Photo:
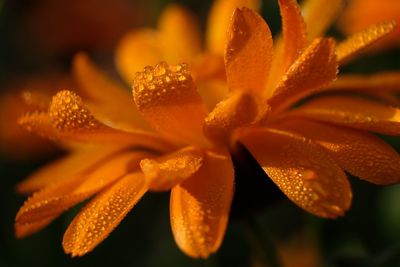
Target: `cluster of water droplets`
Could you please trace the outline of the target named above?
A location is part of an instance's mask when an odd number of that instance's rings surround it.
[[[150,104],[166,101],[172,97],[176,98],[179,94],[179,91],[194,87],[194,84],[186,63],[175,65],[169,65],[165,62],[161,62],[154,67],[150,66],[146,66],[142,72],[137,72],[134,77],[133,90],[133,94],[136,104],[139,108]]]
[[[81,98],[77,95],[70,91],[64,90],[57,93],[52,99],[49,109],[49,115],[52,121],[54,127],[60,130],[71,130],[92,129],[99,125],[95,118],[91,115],[89,110],[85,106]]]

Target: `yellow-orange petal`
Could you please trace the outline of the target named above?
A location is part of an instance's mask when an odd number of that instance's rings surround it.
[[[341,74],[336,81],[327,86],[326,90],[354,90],[358,91],[371,90],[369,91],[380,93],[384,91],[392,91],[400,89],[400,72],[379,72],[381,73],[365,74]]]
[[[104,145],[94,146],[95,147],[82,148],[76,151],[72,152],[66,156],[45,166],[32,174],[27,178],[18,184],[16,188],[19,193],[25,194],[34,192],[40,190],[49,185],[60,182],[84,172],[91,168],[98,162],[110,157],[124,148],[124,146],[116,145],[112,145],[106,146]],[[86,164],[82,164],[83,161]]]
[[[36,221],[32,223],[15,223],[15,236],[18,238],[23,238],[39,231],[45,227],[53,221],[57,216],[53,216],[40,221]]]
[[[272,59],[272,37],[268,26],[260,15],[250,9],[244,7],[235,10],[228,32],[228,40],[225,52],[225,63],[228,87],[230,91],[239,90],[258,92],[262,92],[265,88]]]
[[[283,59],[281,63],[282,73],[284,73],[295,61],[301,54],[306,46],[308,42],[307,37],[306,26],[303,18],[301,14],[300,8],[296,0],[279,0],[280,11],[282,18],[283,55]]]
[[[335,44],[334,40],[327,38],[319,38],[321,39],[316,39],[308,46],[304,52],[289,69],[284,77],[282,78],[273,94],[268,102],[271,107],[273,112],[278,112],[304,97],[317,92],[324,86],[330,83],[336,78],[338,67],[335,55]]]
[[[213,152],[208,152],[199,171],[179,185],[173,188],[171,194],[170,207],[171,225],[175,240],[180,249],[188,255],[194,258],[206,258],[211,254],[217,251],[220,246],[224,236],[228,220],[233,193],[234,179],[234,171],[232,163],[228,154],[217,154]]]
[[[134,173],[125,176],[109,188],[105,190],[86,205],[73,220],[66,231],[63,238],[63,247],[65,252],[73,256],[81,256],[93,250],[99,243],[103,241],[120,222],[140,199],[146,191],[142,173]]]
[[[144,159],[140,162],[140,166],[144,174],[146,186],[151,190],[156,191],[165,191],[170,189],[196,173],[203,164],[204,152],[194,147],[188,147],[158,158],[150,159]]]
[[[365,132],[314,121],[295,118],[291,119],[287,118],[284,123],[279,125],[279,129],[283,129],[295,132],[313,140],[325,148],[341,167],[351,174],[367,181],[377,184],[384,185],[398,183],[400,180],[400,156],[392,147],[376,136]]]
[[[87,102],[92,103],[89,107],[96,119],[109,126],[128,131],[134,129],[141,129],[150,130],[149,126],[142,117],[135,107],[133,100],[131,99],[128,86],[125,88],[111,79],[93,63],[85,53],[79,53],[75,55],[73,63],[73,73],[76,80],[79,85],[79,91],[83,96],[88,98]]]
[[[226,36],[226,32],[230,23],[233,14],[235,9],[242,7],[247,7],[252,9],[258,11],[260,6],[260,0],[216,0],[213,4],[208,18],[206,36],[207,50],[211,52],[216,54],[223,55],[227,39]]]
[[[194,15],[188,10],[176,4],[170,4],[163,12],[159,20],[158,25],[160,41],[160,45],[164,56],[164,60],[172,64],[178,64],[182,62],[186,62],[193,61],[193,58],[201,52],[201,36],[198,22]]]
[[[302,8],[302,13],[306,24],[307,32],[309,40],[312,40],[316,38],[324,35],[326,31],[333,23],[336,19],[343,7],[343,0],[328,0],[330,1],[322,0],[307,0],[303,1]]]
[[[115,51],[115,60],[116,66],[120,74],[129,85],[132,84],[135,72],[142,70],[146,65],[154,65],[164,59],[160,43],[160,38],[158,33],[156,30],[148,29],[136,29],[124,35],[117,47]]]
[[[337,57],[339,64],[343,65],[344,64],[356,56],[369,46],[380,40],[392,32],[396,29],[396,22],[392,21],[393,22],[385,22],[371,26],[364,30],[360,32],[354,34],[349,37],[345,40],[338,44],[336,50]]]
[[[80,97],[73,92],[65,90],[57,93],[53,98],[48,112],[35,113],[26,115],[19,120],[20,125],[29,131],[32,131],[44,137],[63,142],[75,142],[106,143],[124,143],[128,145],[134,145],[147,147],[159,150],[167,150],[171,148],[171,144],[155,134],[139,130],[127,132],[111,128],[103,124],[96,119],[85,105]]]
[[[311,118],[316,120],[329,122],[354,128],[390,135],[400,135],[400,109],[369,100],[356,97],[347,96],[327,96],[325,97],[320,97],[310,101],[304,105],[293,111],[293,115]]]
[[[21,223],[32,223],[44,220],[60,214],[75,205],[99,191],[119,178],[131,172],[139,167],[140,160],[150,155],[147,153],[130,152],[116,156],[112,159],[103,163],[95,169],[88,173],[71,177],[67,180],[58,183],[48,187],[36,193],[25,202],[18,212],[16,218],[16,222]]]
[[[269,107],[254,95],[241,91],[234,92],[226,99],[217,104],[213,111],[209,113],[205,120],[203,128],[205,136],[214,141],[222,143],[229,144],[229,136],[232,131],[241,127],[258,123],[266,119],[269,112]]]
[[[330,218],[334,218],[343,214],[350,207],[352,196],[350,185],[345,174],[342,170],[328,154],[320,147],[311,141],[300,136],[279,130],[257,128],[259,129],[248,129],[239,132],[237,138],[252,154],[268,175],[287,196],[295,203],[302,208],[318,216]]]
[[[169,139],[180,144],[196,144],[203,145],[207,143],[202,134],[202,125],[207,113],[207,109],[196,89],[196,86],[188,69],[186,64],[182,64],[170,66],[162,62],[153,67],[147,66],[144,71],[136,74],[132,90],[135,102],[138,109],[152,126]]]

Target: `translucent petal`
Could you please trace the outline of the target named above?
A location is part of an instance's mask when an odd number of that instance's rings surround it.
[[[326,85],[333,81],[336,77],[337,71],[337,64],[335,56],[335,42],[331,39],[324,39],[317,39],[308,46],[304,52],[289,69],[284,77],[282,78],[272,96],[268,101],[268,102],[272,109],[272,112],[278,112],[304,97],[317,92]]]
[[[260,0],[216,0],[213,4],[210,13],[207,24],[206,41],[208,50],[213,53],[223,55],[227,39],[226,36],[226,32],[230,23],[233,14],[235,9],[242,7],[246,7],[250,8],[254,10],[258,10],[260,5]]]
[[[191,75],[185,64],[170,66],[163,62],[153,67],[147,66],[143,72],[136,74],[133,89],[133,96],[138,109],[150,124],[162,134],[171,140],[179,144],[192,144],[203,145],[208,143],[202,135],[202,126],[204,119],[207,114],[207,109],[205,105],[197,91]]]
[[[49,164],[30,175],[30,176],[17,185],[17,192],[25,194],[40,190],[52,184],[60,182],[72,177],[74,177],[92,168],[97,163],[113,155],[122,149],[123,149],[123,146],[113,145],[106,146],[102,145],[77,150],[62,158]],[[82,164],[83,161],[86,164]]]
[[[327,29],[333,24],[343,7],[343,0],[332,0],[328,1],[324,0],[304,0],[302,6],[302,12],[305,22],[307,26],[307,31],[309,40],[312,40],[318,37],[324,36]]]
[[[278,130],[258,128],[245,130],[238,133],[238,140],[243,143],[263,168],[268,175],[289,198],[300,207],[318,216],[330,218],[334,218],[343,214],[350,207],[352,196],[350,185],[344,173],[331,157],[320,147],[311,141],[293,134]]]
[[[117,156],[110,160],[102,163],[100,166],[88,173],[75,176],[45,188],[38,192],[28,199],[20,209],[16,217],[16,223],[35,223],[49,218],[59,214],[75,205],[94,194],[124,175],[139,167],[139,161],[150,154],[130,152]]]
[[[160,40],[160,45],[163,51],[164,59],[171,64],[178,64],[184,62],[191,62],[196,55],[200,54],[201,50],[201,36],[198,23],[194,15],[188,10],[176,4],[170,4],[163,12],[159,20],[159,25],[158,25]]]
[[[235,9],[228,32],[228,41],[225,53],[225,62],[228,86],[230,91],[239,90],[261,92],[265,88],[269,70],[271,66],[272,56],[272,37],[268,26],[262,18],[256,12],[246,8]]]
[[[91,251],[101,242],[107,237],[140,199],[146,191],[142,174],[138,173],[134,173],[125,176],[109,188],[105,190],[86,205],[73,220],[66,231],[63,238],[63,246],[65,252],[73,256],[81,256]]]
[[[194,258],[206,258],[211,254],[217,251],[220,246],[224,236],[228,220],[233,193],[234,179],[234,171],[233,166],[228,154],[216,154],[212,152],[208,152],[202,167],[190,178],[172,189],[170,205],[171,225],[175,240],[180,249],[188,255]]]
[[[203,151],[193,147],[188,147],[159,158],[149,159],[145,159],[140,162],[141,169],[144,174],[146,186],[151,190],[156,191],[164,191],[169,190],[176,185],[182,182],[186,179],[190,177],[199,170],[203,163],[203,157],[204,159]]]
[[[130,95],[128,87],[124,87],[112,80],[91,61],[87,55],[83,53],[79,53],[74,57],[73,68],[74,76],[80,86],[79,91],[84,96],[88,98],[87,102],[93,103],[89,107],[94,116],[103,123],[112,127],[128,131],[130,130],[141,129],[150,130],[149,126],[138,112]]]
[[[396,22],[384,22],[379,24],[374,25],[360,32],[356,33],[349,37],[345,40],[338,44],[336,50],[337,57],[339,64],[343,65],[344,64],[356,56],[360,53],[366,48],[376,42],[380,40],[396,29]]]
[[[146,65],[154,65],[164,59],[161,47],[160,38],[158,32],[152,29],[139,29],[127,33],[120,41],[115,51],[115,60],[117,68],[120,74],[129,85],[131,85],[135,74],[137,71],[141,71]]]
[[[398,183],[400,180],[400,156],[392,147],[377,137],[371,134],[347,128],[296,118],[287,120],[282,124],[278,128],[295,132],[313,140],[325,148],[341,167],[353,175],[373,183],[383,185]]]
[[[400,135],[400,109],[369,100],[355,97],[335,96],[329,96],[327,97],[320,97],[307,103],[294,111],[293,114],[296,115],[314,119],[321,121],[325,121],[354,128],[390,135]]]

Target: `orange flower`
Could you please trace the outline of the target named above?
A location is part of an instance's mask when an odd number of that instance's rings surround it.
[[[257,13],[247,8],[236,9],[230,25],[228,43],[224,54],[227,83],[230,94],[209,113],[206,104],[196,89],[196,82],[201,83],[201,72],[194,63],[194,79],[185,64],[167,64],[162,62],[132,76],[134,106],[125,91],[107,78],[83,55],[78,55],[73,66],[85,103],[77,94],[70,91],[62,91],[54,96],[48,110],[25,116],[20,121],[26,128],[69,145],[73,154],[41,170],[19,185],[19,192],[35,192],[17,213],[16,230],[18,236],[24,236],[43,228],[67,209],[91,196],[96,195],[80,212],[71,223],[64,236],[63,245],[66,252],[75,256],[84,255],[105,239],[132,208],[145,192],[171,190],[170,210],[172,231],[177,244],[188,256],[205,258],[218,249],[225,233],[233,192],[234,172],[230,154],[235,152],[238,141],[250,151],[269,176],[291,200],[304,209],[318,216],[333,218],[343,214],[351,204],[351,189],[343,169],[370,182],[385,184],[398,182],[400,166],[399,155],[388,145],[366,131],[375,131],[387,134],[399,134],[398,109],[379,103],[345,94],[329,96],[315,94],[322,91],[338,92],[334,85],[327,86],[336,79],[338,65],[349,59],[368,45],[393,30],[394,24],[377,25],[375,29],[361,33],[338,45],[331,38],[317,38],[331,21],[328,16],[314,24],[310,23],[311,40],[307,39],[305,25],[319,16],[316,3],[309,5],[308,16],[305,23],[295,0],[280,0],[283,28],[282,38],[273,49],[272,38],[267,25]],[[313,94],[315,99],[297,107],[299,101]],[[228,6],[229,0],[216,1],[216,6]],[[178,23],[176,28],[185,27],[189,24]],[[342,82],[342,89],[353,89]],[[147,46],[142,44],[144,58]],[[182,42],[190,47],[192,42]],[[137,42],[146,40],[143,36]]]
[[[383,0],[379,1],[373,0],[350,0],[338,22],[339,29],[347,35],[352,34],[374,24],[386,21],[393,21],[400,22],[400,2],[396,0]],[[374,48],[384,48],[398,46],[400,45],[400,28],[399,28],[382,41]]]
[[[335,80],[339,65],[347,61],[367,46],[394,30],[395,25],[390,23],[377,25],[363,32],[355,34],[336,46],[334,40],[329,38],[317,38],[309,40],[306,34],[306,23],[315,36],[321,35],[315,27],[320,29],[327,28],[311,24],[310,17],[317,18],[317,10],[312,9],[319,1],[312,1],[308,3],[307,21],[300,14],[300,9],[295,0],[280,0],[283,30],[282,39],[278,41],[273,54],[272,49],[272,38],[267,25],[256,13],[245,8],[236,10],[229,31],[230,38],[225,53],[225,63],[230,96],[219,104],[206,118],[204,130],[207,136],[213,140],[225,141],[233,133],[230,143],[238,142],[248,149],[268,175],[291,200],[304,209],[318,216],[332,218],[342,215],[350,207],[352,195],[344,170],[367,181],[378,184],[390,184],[399,182],[400,158],[395,150],[368,131],[392,135],[400,134],[399,109],[390,106],[362,95],[355,96],[349,92],[355,89],[373,91],[377,84],[364,87],[365,81],[359,78],[345,76],[336,83],[330,84]],[[375,80],[383,90],[391,90],[390,86],[385,86],[392,76],[379,75]],[[302,104],[298,102],[306,98],[309,100]]]

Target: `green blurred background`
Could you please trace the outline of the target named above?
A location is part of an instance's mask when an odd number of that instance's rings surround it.
[[[344,217],[336,220],[320,219],[306,213],[275,192],[277,188],[269,188],[260,173],[250,173],[247,166],[238,166],[237,189],[232,218],[223,244],[219,252],[206,261],[190,259],[177,249],[171,233],[169,223],[169,197],[167,193],[146,195],[115,231],[91,253],[81,258],[71,258],[63,253],[61,242],[63,233],[80,207],[75,208],[61,217],[44,230],[20,241],[14,237],[13,220],[25,197],[17,195],[14,190],[15,185],[35,169],[63,154],[58,151],[23,159],[11,153],[9,147],[1,149],[0,175],[0,266],[142,266],[250,266],[255,259],[259,259],[271,249],[271,244],[291,244],[301,235],[312,237],[314,248],[320,254],[321,266],[400,266],[400,186],[378,187],[351,177],[354,194],[353,208]],[[114,46],[124,32],[134,27],[154,26],[161,11],[171,1],[165,0],[150,1],[106,0],[99,1],[35,0],[0,0],[0,86],[1,94],[22,88],[13,85],[27,77],[44,75],[49,72],[69,73],[72,55],[78,51],[87,51],[95,61],[115,76],[112,59]],[[400,53],[398,49],[364,57],[343,68],[342,72],[371,72],[385,70],[400,70]],[[279,11],[275,0],[265,0],[262,9],[262,14],[275,34],[280,28]],[[178,2],[192,10],[199,18],[204,30],[206,22],[206,17],[212,1],[182,1]],[[384,137],[399,150],[400,144],[398,139]],[[331,29],[330,34],[339,37],[335,30]],[[114,12],[125,10],[123,15]],[[115,28],[106,30],[109,24]],[[76,8],[84,3],[85,8]],[[2,108],[0,112],[8,112]]]

